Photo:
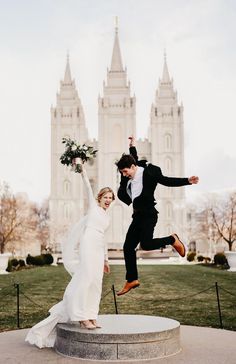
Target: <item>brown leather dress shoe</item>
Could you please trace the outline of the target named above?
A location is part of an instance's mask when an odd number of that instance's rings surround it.
[[[118,296],[128,293],[130,290],[135,288],[139,286],[140,284],[138,280],[135,280],[131,282],[126,282],[122,290],[120,290],[117,294]]]
[[[177,234],[176,234],[171,235],[175,238],[175,241],[172,245],[182,258],[183,257],[184,257],[186,252],[184,244],[182,243]]]

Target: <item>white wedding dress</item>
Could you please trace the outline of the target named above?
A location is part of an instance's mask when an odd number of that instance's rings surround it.
[[[79,321],[91,319],[97,319],[102,290],[102,284],[104,264],[104,260],[107,260],[107,246],[104,240],[104,234],[109,225],[109,217],[104,209],[99,207],[93,196],[92,190],[85,169],[82,176],[87,193],[89,206],[87,215],[70,230],[62,246],[62,255],[64,266],[73,277],[66,288],[63,299],[49,310],[50,316],[32,327],[28,333],[25,340],[32,344],[34,344],[40,348],[54,346],[56,335],[56,325],[58,322]]]

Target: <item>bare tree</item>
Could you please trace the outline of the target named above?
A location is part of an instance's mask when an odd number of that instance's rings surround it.
[[[208,244],[208,250],[212,253],[213,244],[216,244],[222,241],[222,235],[220,234],[213,218],[213,210],[216,215],[216,211],[219,218],[219,211],[223,211],[227,209],[226,208],[225,196],[214,193],[210,194],[202,195],[196,206],[196,204],[189,207],[189,211],[188,213],[190,217],[188,223],[188,232],[190,241],[204,242]]]
[[[41,250],[47,250],[49,246],[49,207],[48,200],[45,200],[41,205],[37,205],[35,204],[33,208],[33,211],[37,219],[37,236],[41,244]]]
[[[211,210],[212,220],[214,225],[217,230],[218,234],[228,245],[231,252],[233,244],[236,240],[236,192],[232,192],[224,202],[217,206],[212,207]]]
[[[3,253],[7,244],[12,241],[20,238],[19,229],[22,224],[22,220],[19,214],[17,201],[15,197],[12,193],[9,186],[5,181],[0,186],[0,252]]]
[[[37,226],[37,220],[33,208],[33,204],[23,195],[15,196],[12,192],[9,186],[5,181],[0,186],[0,252],[4,253],[7,245],[12,242],[20,242],[24,240],[27,240],[35,235],[35,230]]]

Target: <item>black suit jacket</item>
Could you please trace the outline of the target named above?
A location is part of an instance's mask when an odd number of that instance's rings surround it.
[[[170,187],[178,187],[190,184],[187,178],[183,178],[167,177],[163,175],[160,167],[151,164],[147,164],[147,161],[143,160],[139,161],[138,158],[137,152],[135,147],[130,147],[130,154],[135,158],[137,165],[144,168],[143,177],[143,188],[141,194],[134,199],[133,204],[133,208],[137,210],[148,210],[156,205],[154,194],[156,187],[158,183]],[[133,202],[127,192],[127,184],[130,178],[121,176],[121,180],[120,185],[118,191],[118,198],[123,202],[129,205]]]

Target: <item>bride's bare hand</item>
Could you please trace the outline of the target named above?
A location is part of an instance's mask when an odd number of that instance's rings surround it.
[[[104,273],[108,273],[109,275],[110,271],[110,267],[108,262],[106,260],[104,263]]]

